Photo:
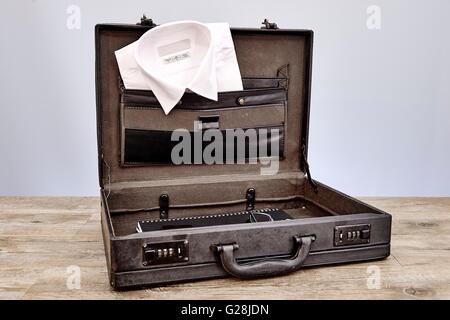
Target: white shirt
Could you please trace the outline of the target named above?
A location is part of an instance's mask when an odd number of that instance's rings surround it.
[[[181,21],[161,25],[151,29],[141,36],[139,40],[115,52],[120,73],[126,89],[152,90],[167,115],[181,98],[186,90],[193,92],[209,99],[217,101],[217,92],[243,90],[242,81],[229,26],[227,23],[216,23],[204,24],[193,21]]]

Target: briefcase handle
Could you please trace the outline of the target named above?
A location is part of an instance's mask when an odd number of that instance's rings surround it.
[[[217,245],[216,249],[220,256],[220,258],[223,268],[231,275],[241,279],[250,279],[254,278],[275,276],[289,273],[300,269],[307,257],[310,251],[311,244],[313,240],[313,236],[295,236],[294,239],[297,247],[295,253],[292,258],[286,259],[268,259],[239,264],[236,260],[234,253],[239,247],[237,244]]]

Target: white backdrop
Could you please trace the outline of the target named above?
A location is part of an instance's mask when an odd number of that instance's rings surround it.
[[[103,22],[135,23],[144,11],[158,23],[189,19],[205,22],[229,22],[232,26],[257,27],[266,16],[283,28],[306,28],[315,30],[315,37],[310,135],[310,163],[313,177],[352,195],[393,195],[450,196],[450,0],[417,1],[407,0],[351,0],[269,1],[265,0],[189,1],[181,0],[163,1],[75,0],[65,1],[43,0],[2,0],[0,15],[0,91],[1,97],[0,120],[0,195],[98,195],[94,80],[94,25]]]

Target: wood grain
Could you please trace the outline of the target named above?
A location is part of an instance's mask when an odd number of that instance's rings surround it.
[[[316,268],[308,268],[287,276],[249,281],[240,281],[232,278],[187,283],[134,291],[116,292],[109,287],[100,227],[99,199],[94,197],[0,197],[0,299],[179,299],[383,299],[450,299],[450,198],[363,198],[362,200],[393,214],[392,254],[388,259],[381,261]],[[69,266],[79,267],[81,272],[80,289],[69,289],[67,283]],[[369,289],[367,284],[372,268],[381,272],[380,288]]]

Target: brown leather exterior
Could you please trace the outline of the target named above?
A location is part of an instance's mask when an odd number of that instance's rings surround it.
[[[129,25],[97,25],[96,30],[96,80],[100,194],[102,199],[102,229],[110,282],[114,288],[126,288],[221,277],[231,274],[240,278],[278,275],[296,270],[300,267],[379,259],[384,258],[390,254],[391,219],[390,215],[318,182],[306,177],[311,78],[313,32],[308,30],[291,30],[231,29],[245,89],[241,92],[222,93],[217,103],[186,93],[180,103],[168,116],[164,115],[152,93],[139,90],[124,90],[120,84],[114,51],[138,39],[150,27]],[[188,127],[196,119],[218,119],[218,129],[280,125],[283,129],[283,154],[278,173],[274,175],[260,175],[263,164],[202,165],[142,164],[135,166],[126,164],[124,160],[126,130],[135,130],[167,132],[175,128]],[[245,210],[247,205],[246,192],[250,188],[256,189],[255,208],[278,208],[286,211],[294,219],[281,221],[217,226],[135,233],[138,220],[151,220],[160,218],[159,198],[162,193],[170,196],[168,213],[171,218],[196,216]],[[189,244],[189,259],[181,263],[156,266],[146,265],[143,250],[149,244],[182,240]],[[335,245],[335,227],[351,225],[370,225],[371,231],[370,241],[366,244],[350,244],[341,248]],[[303,251],[295,239],[312,239],[303,244]],[[226,245],[226,254],[221,255],[215,248]],[[237,244],[240,249],[231,251],[231,244]]]

